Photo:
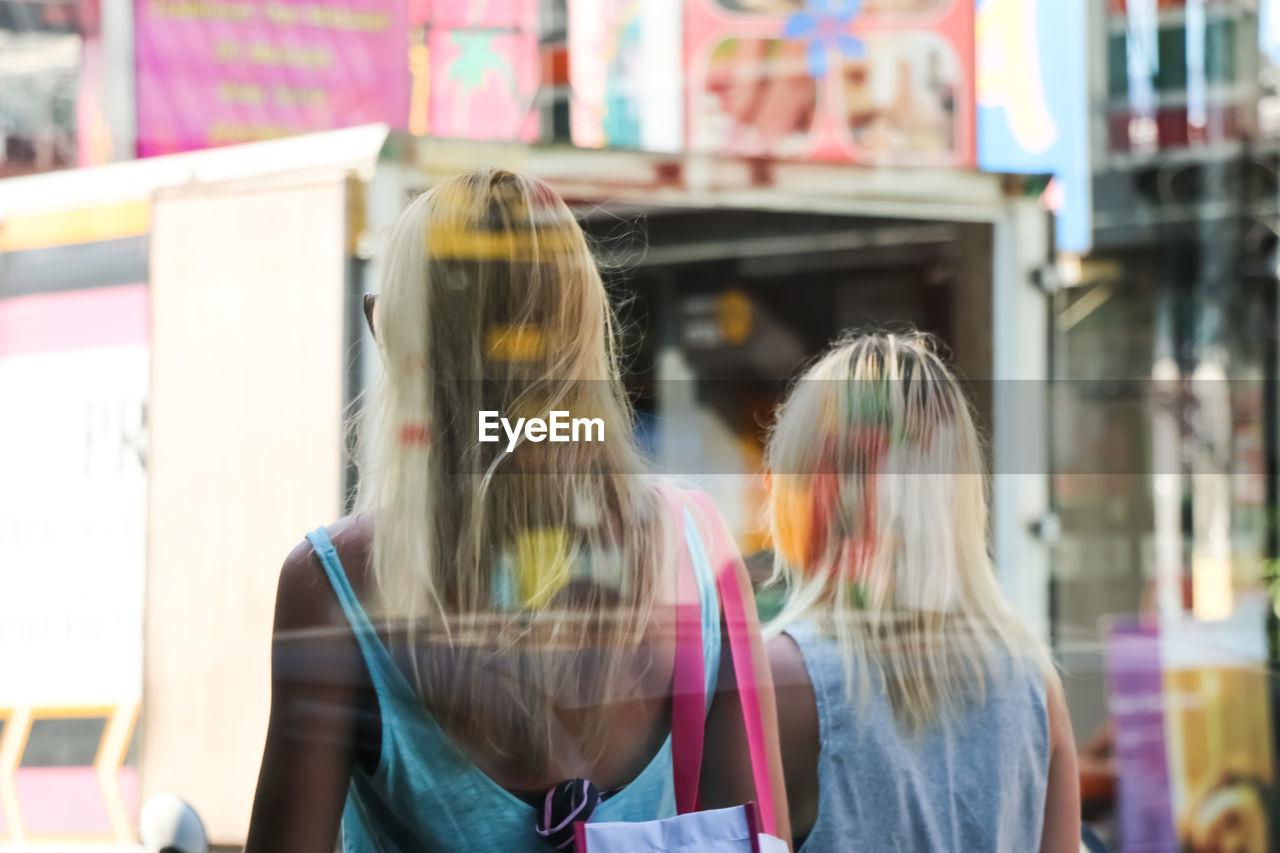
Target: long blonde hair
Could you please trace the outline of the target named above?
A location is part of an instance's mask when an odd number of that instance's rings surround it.
[[[780,410],[766,451],[771,480],[769,516],[775,552],[774,580],[789,583],[790,597],[768,630],[775,633],[792,621],[810,618],[836,637],[845,662],[850,697],[866,701],[875,680],[887,693],[899,722],[916,731],[965,702],[984,699],[987,684],[1005,662],[1030,663],[1048,678],[1056,678],[1048,651],[1033,637],[1002,598],[987,547],[987,481],[979,436],[968,401],[929,335],[915,332],[855,334],[838,342],[803,375]]]
[[[390,233],[375,332],[385,368],[364,409],[360,432],[364,461],[356,506],[374,516],[371,556],[378,616],[406,630],[410,647],[434,650],[414,660],[418,691],[437,720],[452,734],[537,772],[569,746],[590,762],[605,749],[607,704],[624,692],[643,646],[665,567],[671,563],[672,541],[655,485],[633,435],[632,412],[622,387],[609,300],[581,229],[567,205],[542,181],[505,171],[484,169],[448,179],[412,201]],[[497,411],[502,418],[545,417],[553,409],[604,421],[604,441],[522,442],[509,454],[507,435],[492,443],[478,441],[480,411]]]

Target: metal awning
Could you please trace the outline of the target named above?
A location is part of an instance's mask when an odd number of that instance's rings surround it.
[[[974,171],[811,163],[693,153],[669,154],[621,150],[447,140],[392,132],[384,124],[367,126],[0,181],[0,220],[17,212],[58,209],[146,197],[158,189],[195,183],[246,180],[318,170],[342,170],[370,182],[377,173],[395,172],[394,183],[403,189],[420,189],[460,171],[489,165],[532,173],[548,181],[567,199],[654,207],[752,209],[897,219],[993,222],[1008,212],[1003,176]]]
[[[388,137],[382,160],[403,168],[406,184],[421,188],[460,171],[489,165],[532,173],[550,182],[565,198],[677,207],[758,209],[886,218],[989,222],[1005,214],[1007,199],[1003,190],[1005,176],[965,170],[888,167],[799,162],[695,153],[666,154],[612,149],[586,149],[567,146],[531,146],[438,139],[394,133]]]

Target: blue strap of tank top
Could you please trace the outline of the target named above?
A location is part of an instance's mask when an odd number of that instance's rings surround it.
[[[306,535],[322,564],[348,621],[352,628],[374,678],[394,677],[399,671],[360,603],[351,586],[336,551],[324,526]]]
[[[684,509],[685,538],[686,545],[690,553],[699,592],[703,642],[704,674],[706,681],[706,699],[708,710],[713,699],[718,675],[721,642],[720,629],[720,611],[715,580],[695,522],[688,508]]]

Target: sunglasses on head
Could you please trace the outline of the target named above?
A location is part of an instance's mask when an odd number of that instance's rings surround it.
[[[377,336],[375,325],[375,314],[376,306],[379,294],[375,292],[363,294],[363,309],[366,321],[371,335],[376,338]]]

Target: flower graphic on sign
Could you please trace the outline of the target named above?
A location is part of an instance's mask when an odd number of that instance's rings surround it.
[[[795,13],[788,18],[784,26],[783,35],[786,39],[808,39],[806,54],[809,73],[815,80],[825,76],[827,69],[829,51],[835,50],[847,58],[856,59],[864,56],[865,48],[860,40],[845,32],[850,22],[861,13],[863,0],[810,0],[805,11]]]
[[[537,59],[532,43],[519,35],[478,31],[456,30],[434,34],[435,45],[430,51],[433,66],[441,85],[432,89],[432,132],[441,136],[477,139],[509,139],[517,135],[528,111],[520,87],[524,80],[536,86],[536,69],[527,67]]]
[[[496,72],[507,85],[509,89],[514,89],[515,85],[510,66],[499,57],[493,47],[493,34],[460,31],[452,34],[452,42],[460,51],[449,74],[449,79],[459,81],[468,92],[473,92],[484,84],[486,77],[490,71]]]

